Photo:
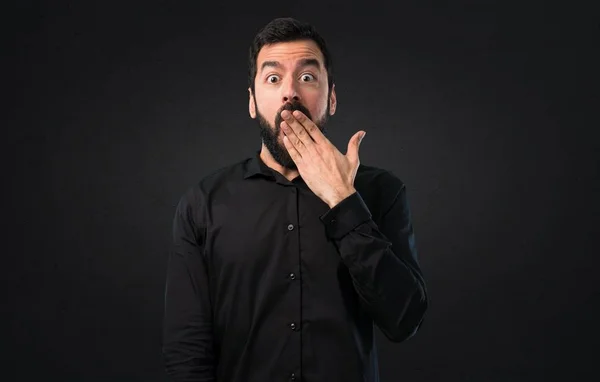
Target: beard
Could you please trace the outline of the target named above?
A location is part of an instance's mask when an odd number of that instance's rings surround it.
[[[283,167],[292,170],[297,170],[297,166],[289,154],[287,149],[283,143],[283,135],[279,140],[281,129],[280,125],[283,120],[280,114],[284,110],[291,112],[295,110],[299,110],[315,123],[322,133],[326,135],[326,125],[329,119],[329,99],[328,99],[326,111],[319,121],[314,121],[310,113],[306,107],[300,103],[295,101],[291,103],[286,103],[280,108],[276,114],[274,127],[267,121],[255,105],[257,117],[256,119],[259,125],[261,138],[263,143],[277,163]]]

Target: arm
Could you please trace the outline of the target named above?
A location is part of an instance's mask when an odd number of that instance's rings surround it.
[[[173,222],[173,240],[168,263],[165,293],[165,305],[163,327],[163,357],[167,372],[173,381],[192,381],[203,382],[214,381],[215,356],[213,348],[212,323],[212,313],[208,289],[208,272],[203,256],[203,249],[205,234],[204,228],[197,225],[192,207],[200,203],[196,188],[187,192],[180,200],[176,210]]]
[[[382,216],[379,227],[373,220],[370,212],[357,191],[335,206],[320,218],[326,226],[327,235],[335,242],[342,259],[349,269],[356,290],[363,306],[371,315],[375,323],[390,341],[402,342],[415,334],[421,324],[429,302],[425,283],[418,263],[413,228],[404,184],[401,184],[392,204]]]

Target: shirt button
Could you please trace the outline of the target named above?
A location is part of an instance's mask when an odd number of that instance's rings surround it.
[[[289,274],[290,279],[294,280],[296,277],[295,272],[294,274],[293,272]]]
[[[291,382],[292,381],[296,381],[297,379],[295,373],[292,373],[290,377]]]
[[[289,224],[287,228],[288,228],[289,232],[290,231],[294,229],[294,225],[293,224]]]
[[[296,329],[296,324],[295,323],[291,323],[290,326],[291,329],[294,330]]]

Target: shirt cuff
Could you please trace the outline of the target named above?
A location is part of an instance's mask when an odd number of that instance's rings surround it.
[[[357,191],[346,198],[332,208],[320,217],[321,221],[325,224],[326,235],[332,239],[340,239],[360,225],[372,218],[371,214],[363,199]]]

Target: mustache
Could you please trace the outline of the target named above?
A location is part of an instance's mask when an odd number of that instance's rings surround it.
[[[275,130],[279,131],[281,123],[283,120],[280,113],[284,110],[289,110],[287,111],[293,112],[294,110],[298,110],[304,114],[310,119],[312,120],[312,116],[308,110],[305,106],[298,102],[291,102],[293,103],[288,102],[283,105],[278,111],[275,118]]]

